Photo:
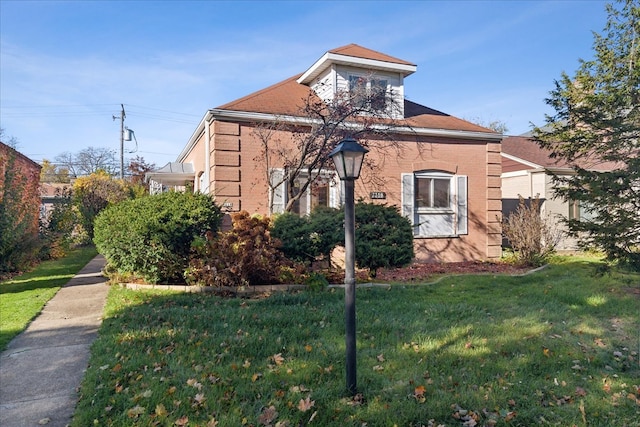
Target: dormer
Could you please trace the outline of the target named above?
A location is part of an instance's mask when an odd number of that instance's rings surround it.
[[[393,102],[396,106],[393,110],[393,116],[397,119],[404,119],[404,78],[417,70],[416,65],[400,59],[353,44],[351,44],[327,52],[297,79],[297,83],[310,86],[321,99],[327,102],[333,101],[336,93],[350,91],[357,87],[364,88],[368,91],[383,91],[393,96]]]

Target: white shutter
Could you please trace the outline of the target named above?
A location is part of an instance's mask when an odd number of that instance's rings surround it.
[[[402,196],[401,204],[402,206],[402,215],[408,219],[413,226],[415,222],[414,217],[414,189],[413,191],[414,183],[414,176],[411,172],[411,174],[401,174]]]
[[[282,169],[273,169],[270,174],[271,208],[271,214],[284,212],[285,202],[285,182],[283,182],[284,173]]]
[[[467,176],[456,176],[457,184],[457,188],[456,195],[457,199],[456,203],[457,211],[457,222],[456,220],[457,227],[456,234],[468,234],[468,205]]]

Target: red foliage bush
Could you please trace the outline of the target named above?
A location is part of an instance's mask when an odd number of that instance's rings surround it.
[[[208,233],[205,240],[195,245],[188,270],[185,275],[188,283],[193,285],[222,287],[223,286],[236,287],[250,285],[289,283],[297,281],[301,276],[301,268],[289,260],[277,249],[280,244],[279,240],[272,237],[269,232],[270,218],[266,217],[251,216],[248,212],[242,211],[232,216],[233,226],[232,230],[215,234]]]

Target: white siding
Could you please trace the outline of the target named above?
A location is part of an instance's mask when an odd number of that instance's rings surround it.
[[[319,97],[326,102],[332,101],[334,95],[333,84],[334,77],[335,75],[333,67],[330,67],[315,79],[310,86]]]

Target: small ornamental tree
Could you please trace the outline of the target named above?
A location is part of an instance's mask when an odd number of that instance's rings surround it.
[[[140,276],[150,283],[184,283],[183,274],[188,265],[189,257],[192,244],[196,238],[205,236],[206,232],[214,232],[218,230],[223,215],[220,209],[209,195],[188,193],[169,192],[125,201],[108,207],[98,215],[95,221],[95,232],[94,241],[98,250],[107,259],[109,267],[124,276]]]
[[[544,264],[553,253],[562,235],[553,225],[549,218],[543,218],[540,213],[540,200],[538,196],[528,202],[520,195],[518,208],[503,220],[502,225],[503,235],[509,242],[514,252],[515,258],[521,265],[538,266]]]
[[[370,277],[375,277],[378,268],[393,268],[406,266],[411,263],[414,257],[412,226],[408,220],[401,215],[397,207],[370,203],[357,203],[355,207],[355,258],[357,267],[368,269]]]
[[[94,237],[94,221],[99,213],[110,205],[131,198],[131,193],[125,183],[119,180],[115,180],[106,172],[102,170],[88,176],[77,178],[73,185],[74,204],[77,208],[80,215],[80,222],[90,238]]]

